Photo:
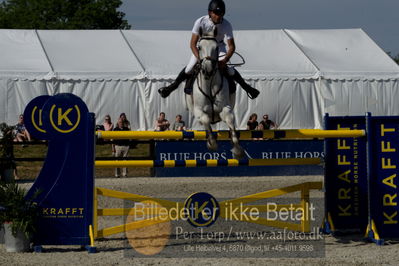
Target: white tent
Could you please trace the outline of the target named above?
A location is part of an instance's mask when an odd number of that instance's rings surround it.
[[[186,109],[182,89],[175,92],[168,98],[162,99],[157,92],[159,88],[170,83],[187,63],[190,56],[189,41],[191,35],[190,31],[88,30],[0,30],[0,121],[14,124],[27,103],[36,96],[44,94],[52,95],[63,92],[70,92],[80,96],[97,116],[97,124],[101,123],[104,116],[109,113],[115,122],[120,113],[125,112],[134,129],[142,130],[151,129],[159,112],[164,111],[172,123],[176,114],[182,114],[189,127],[197,129],[198,125]],[[275,30],[235,31],[237,51],[246,59],[246,64],[238,69],[248,82],[262,92],[256,100],[249,100],[243,91],[238,87],[235,112],[239,128],[245,129],[249,115],[255,112],[261,117],[265,112],[283,128],[321,128],[323,114],[327,112],[333,115],[362,115],[368,111],[376,115],[399,115],[399,67],[360,29],[341,29],[337,30]],[[224,124],[216,127],[225,129]]]

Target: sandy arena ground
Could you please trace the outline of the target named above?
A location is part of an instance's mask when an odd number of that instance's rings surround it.
[[[0,243],[0,265],[133,265],[216,265],[264,265],[272,263],[282,265],[374,265],[378,264],[389,265],[397,265],[398,244],[390,241],[384,246],[377,246],[372,243],[363,242],[361,236],[348,236],[337,238],[325,235],[325,254],[316,258],[272,258],[268,257],[230,258],[226,256],[222,258],[215,257],[211,258],[178,258],[172,255],[168,255],[164,258],[160,258],[137,256],[126,250],[131,248],[126,245],[126,238],[124,234],[109,236],[106,240],[96,240],[97,254],[90,254],[76,246],[46,246],[43,253],[7,253]],[[144,195],[167,199],[176,198],[184,199],[194,192],[202,191],[207,192],[218,198],[229,199],[273,189],[311,181],[322,181],[323,176],[293,176],[291,177],[265,177],[181,178],[130,178],[120,179],[110,178],[96,180],[96,186]],[[124,203],[120,200],[105,198],[101,198],[99,206],[109,208],[122,208]],[[121,224],[122,218],[118,217],[101,217],[100,227],[116,225]],[[323,195],[322,191],[311,191],[311,199],[322,202]],[[182,247],[170,245],[164,249],[175,250]]]

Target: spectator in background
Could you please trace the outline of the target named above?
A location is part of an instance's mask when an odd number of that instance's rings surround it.
[[[255,113],[251,114],[247,123],[247,130],[257,130],[258,128],[257,115],[258,114]]]
[[[17,174],[17,166],[14,160],[15,159],[14,154],[14,145],[10,142],[14,141],[15,131],[15,127],[9,126],[5,123],[0,123],[0,160],[6,160],[4,166],[2,161],[0,161],[0,182],[12,182],[14,178],[16,180],[20,179]],[[14,169],[14,175],[11,175],[6,169]]]
[[[270,120],[268,114],[264,114],[263,119],[259,124],[258,128],[260,129],[258,130],[266,130],[273,129],[277,129],[278,126],[277,125],[274,121]]]
[[[185,123],[182,119],[182,117],[179,113],[176,117],[175,121],[172,126],[172,130],[179,131],[181,131],[186,130]]]
[[[25,127],[24,122],[23,114],[22,113],[19,117],[19,121],[18,122],[15,126],[14,139],[15,142],[24,142],[28,141],[30,142],[32,140],[30,135],[28,131],[27,131]]]
[[[166,116],[164,112],[161,112],[159,115],[158,119],[155,122],[155,131],[164,131],[169,130],[170,123],[169,122],[165,117]]]
[[[119,118],[121,118],[125,127],[126,127],[130,130],[131,130],[131,126],[129,120],[128,121],[125,113],[121,113]]]
[[[127,157],[129,150],[129,140],[123,139],[119,139],[117,140],[113,140],[112,150],[115,157]],[[129,131],[129,128],[125,126],[125,123],[124,123],[122,118],[119,118],[116,127],[112,130],[115,131]],[[121,175],[121,169],[116,167],[115,172],[115,177],[119,178]],[[125,177],[127,176],[127,168],[125,167],[123,168],[122,169],[122,176]]]
[[[109,114],[107,114],[104,118],[103,126],[105,131],[112,131],[114,128],[114,126],[111,120],[111,118]]]
[[[111,118],[109,114],[108,114],[106,115],[105,115],[103,124],[98,126],[98,129],[96,130],[105,131],[113,131],[114,127],[113,122],[112,124]],[[99,142],[97,143],[106,143],[111,141],[109,140],[99,139]],[[111,148],[113,150],[114,150],[114,146],[112,143]]]

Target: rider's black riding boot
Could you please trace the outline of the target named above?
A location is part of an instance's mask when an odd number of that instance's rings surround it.
[[[232,94],[236,92],[236,84],[233,77],[228,75],[226,76],[228,83],[229,89],[229,93]]]
[[[174,82],[168,86],[160,88],[158,91],[158,92],[161,96],[161,97],[165,98],[169,96],[171,92],[172,92],[177,89],[179,85],[189,77],[191,75],[186,74],[185,72],[185,68],[183,68],[181,72],[178,75]]]
[[[226,68],[222,70],[222,73],[223,75],[226,79],[228,83],[229,93],[232,94],[236,92],[236,84],[232,75],[231,77],[228,73],[227,68]]]
[[[237,70],[234,70],[234,75],[232,76],[235,81],[247,92],[248,96],[250,99],[254,99],[258,96],[260,92],[256,89],[252,87],[244,81],[244,80]]]
[[[187,75],[186,82],[184,90],[185,93],[191,95],[193,91],[193,87],[196,76],[195,74],[185,74]]]

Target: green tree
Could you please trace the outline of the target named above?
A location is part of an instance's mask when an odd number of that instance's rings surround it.
[[[398,64],[399,64],[399,54],[398,54],[395,56],[393,56],[391,52],[387,52],[388,55]]]
[[[124,19],[125,13],[116,10],[122,5],[122,0],[5,0],[0,5],[0,28],[15,29],[130,29],[128,22]]]

